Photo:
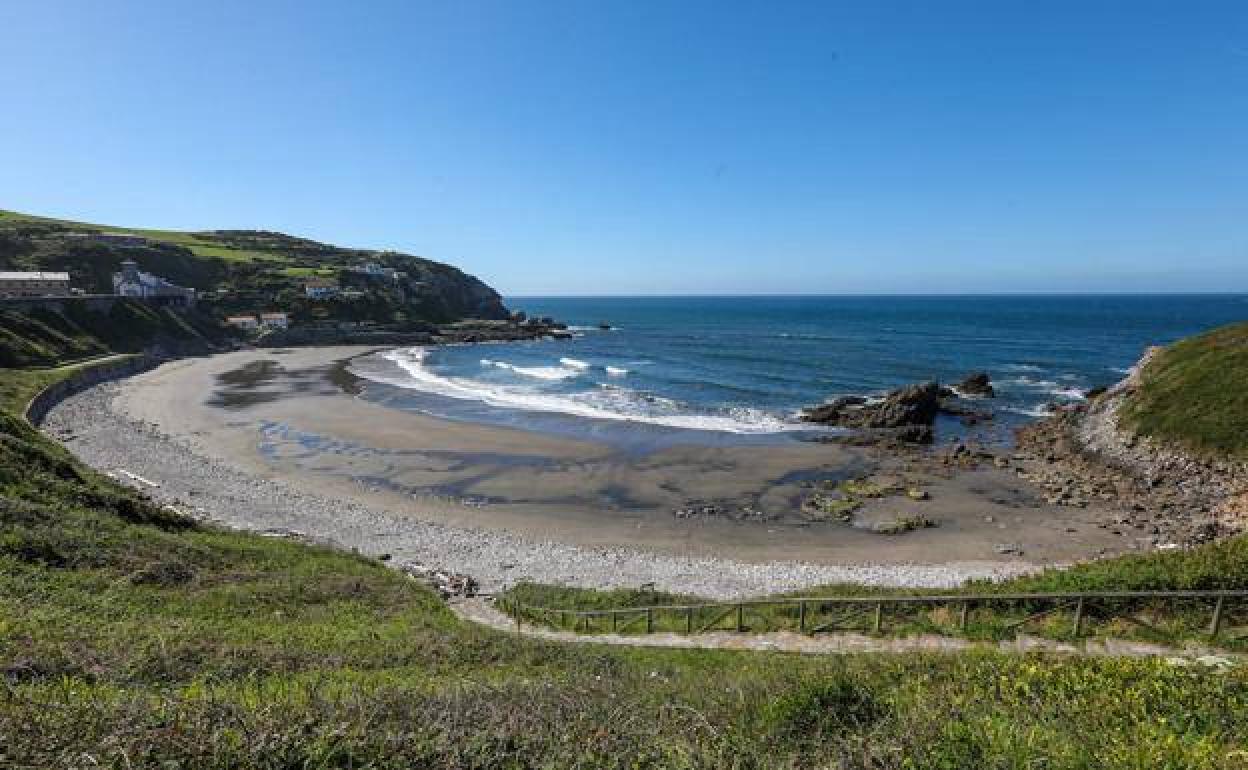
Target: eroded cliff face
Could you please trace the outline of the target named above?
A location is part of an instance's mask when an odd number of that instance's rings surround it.
[[[1041,461],[1043,470],[1031,473],[1031,480],[1047,488],[1051,502],[1080,506],[1092,499],[1120,503],[1124,512],[1116,524],[1157,546],[1198,543],[1248,530],[1248,464],[1232,459],[1203,456],[1156,439],[1139,435],[1124,424],[1119,414],[1127,400],[1147,375],[1147,366],[1162,349],[1150,347],[1124,379],[1086,403],[1059,410],[1057,414],[1019,430],[1019,449]]]
[[[395,255],[395,268],[409,273],[404,285],[414,303],[423,303],[447,320],[470,318],[497,320],[506,319],[510,313],[504,305],[500,294],[481,280],[449,265],[406,255]]]

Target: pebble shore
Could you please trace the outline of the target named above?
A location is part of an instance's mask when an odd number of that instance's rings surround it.
[[[953,587],[973,578],[1001,579],[1034,570],[1031,565],[984,562],[925,565],[854,565],[836,566],[794,563],[755,564],[716,558],[690,558],[626,547],[588,548],[527,539],[505,533],[448,526],[373,509],[354,501],[317,496],[280,481],[254,476],[216,458],[204,456],[187,445],[115,410],[113,400],[125,382],[100,385],[63,400],[49,411],[42,428],[86,463],[193,517],[223,526],[278,536],[297,537],[378,557],[389,555],[388,563],[398,568],[421,565],[471,575],[485,591],[496,591],[521,580],[599,588],[632,588],[651,582],[659,589],[721,599],[748,597],[837,583],[853,583],[871,586]]]

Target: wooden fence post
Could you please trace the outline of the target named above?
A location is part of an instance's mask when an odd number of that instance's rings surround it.
[[[961,631],[965,632],[968,625],[970,601],[965,601],[961,603],[959,622],[959,627]]]
[[[876,601],[873,623],[873,631],[878,634],[881,630],[882,626],[883,606],[883,602]]]
[[[799,604],[799,631],[805,634],[807,622],[807,606],[805,601],[801,601]]]
[[[1085,604],[1085,600],[1082,596],[1077,599],[1073,624],[1073,633],[1076,638],[1081,635],[1084,618]]]
[[[744,614],[744,605],[738,603],[736,610],[736,628],[737,632],[742,632],[745,630],[743,612]]]
[[[692,634],[693,630],[693,620],[694,612],[693,607],[686,607],[686,634]]]
[[[646,608],[646,633],[653,633],[653,608]]]
[[[1209,635],[1211,639],[1216,639],[1221,629],[1223,619],[1224,603],[1224,597],[1219,596],[1216,600],[1212,618],[1209,629]]]

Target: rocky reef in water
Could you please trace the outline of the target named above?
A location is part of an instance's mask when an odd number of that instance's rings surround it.
[[[841,439],[853,443],[882,443],[895,442],[917,444],[931,443],[934,438],[933,426],[938,415],[942,413],[960,418],[967,424],[992,419],[992,413],[965,403],[963,396],[993,397],[994,393],[989,376],[985,373],[977,373],[969,376],[954,389],[933,381],[918,383],[893,390],[880,399],[873,400],[860,396],[842,396],[803,411],[801,419],[806,422],[851,429],[854,433]]]

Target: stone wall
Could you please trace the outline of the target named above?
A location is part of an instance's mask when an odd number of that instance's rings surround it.
[[[140,354],[129,358],[85,366],[65,379],[51,385],[32,398],[25,411],[25,417],[32,425],[39,426],[51,408],[61,400],[98,384],[130,376],[153,368],[169,359],[162,356],[147,354]]]

